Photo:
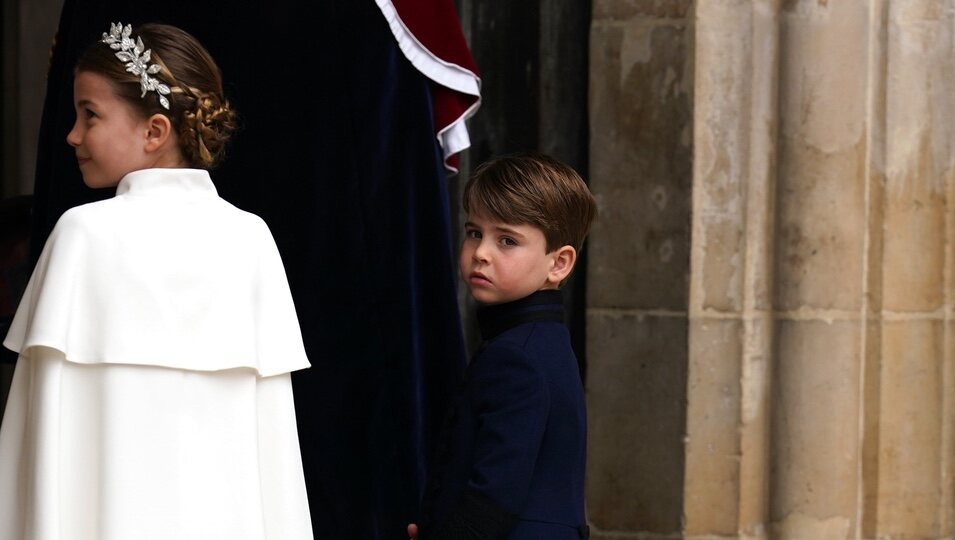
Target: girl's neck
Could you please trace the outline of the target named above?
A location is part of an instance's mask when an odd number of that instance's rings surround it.
[[[170,151],[164,152],[158,155],[149,168],[188,168],[189,165],[182,156],[177,147],[174,151]]]

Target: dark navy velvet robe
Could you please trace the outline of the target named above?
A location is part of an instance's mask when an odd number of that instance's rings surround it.
[[[374,1],[236,3],[171,0],[156,2],[66,0],[53,53],[39,147],[33,233],[34,257],[59,216],[70,207],[113,194],[93,192],[84,186],[72,151],[64,140],[73,122],[72,79],[76,56],[114,23],[162,22],[179,26],[196,36],[209,50],[223,71],[227,95],[240,115],[241,126],[221,167],[211,173],[220,194],[238,207],[261,215],[271,228],[285,263],[312,368],[293,377],[302,453],[316,538],[355,539],[406,539],[405,523],[416,521],[434,435],[465,361],[455,294],[455,274],[449,228],[447,188],[432,121],[429,82],[405,60]]]
[[[562,322],[564,310],[561,291],[548,289],[510,303],[479,308],[478,317],[483,343],[469,366],[443,429],[425,501],[421,540],[578,540],[588,536],[584,512],[584,482],[586,455],[586,413],[583,388],[568,331]]]

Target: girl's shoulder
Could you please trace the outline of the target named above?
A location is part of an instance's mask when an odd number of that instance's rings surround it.
[[[218,210],[221,214],[216,215],[214,219],[224,226],[237,233],[247,234],[254,238],[266,235],[271,239],[271,234],[270,229],[266,221],[258,215],[235,206],[231,203],[223,199],[219,198]]]
[[[89,232],[102,225],[104,221],[108,221],[108,215],[112,213],[114,199],[108,199],[104,200],[88,203],[71,208],[65,211],[57,221],[51,235],[70,233]]]
[[[247,250],[264,249],[272,250],[275,243],[269,227],[260,216],[241,209],[218,197],[213,197],[194,205],[173,206],[144,204],[140,201],[126,201],[121,198],[113,198],[73,207],[62,214],[53,229],[47,241],[50,250],[84,250],[90,253],[131,242],[156,243],[171,235],[191,244],[216,243],[221,245],[242,244]]]

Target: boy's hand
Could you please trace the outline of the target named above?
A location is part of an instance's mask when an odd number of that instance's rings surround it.
[[[410,540],[418,540],[418,528],[416,524],[409,524],[407,527],[407,532]]]

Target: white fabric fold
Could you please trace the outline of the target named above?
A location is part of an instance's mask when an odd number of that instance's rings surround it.
[[[218,197],[207,171],[187,169],[149,169],[128,174],[119,184],[116,197],[70,209],[60,218],[45,246],[3,345],[21,354],[31,347],[44,346],[62,351],[68,361],[86,364],[138,364],[208,371],[245,367],[253,369],[261,376],[270,376],[308,367],[298,322],[280,256],[266,224],[257,216],[240,210]]]
[[[220,199],[206,171],[183,169],[155,169],[133,172],[121,180],[114,198],[71,209],[59,220],[44,249],[4,344],[20,354],[0,431],[0,538],[14,540],[310,540],[312,536],[289,372],[309,366],[291,296],[278,250],[264,221]]]
[[[401,19],[391,0],[374,0],[388,23],[391,31],[404,55],[417,70],[433,81],[455,91],[476,97],[475,102],[447,126],[438,126],[436,137],[442,150],[444,160],[470,147],[471,142],[465,121],[476,113],[481,104],[481,80],[478,75],[466,67],[444,60],[422,44],[407,27]],[[446,165],[455,174],[458,169]]]
[[[311,540],[312,533],[297,435],[290,376],[258,377],[249,369],[200,372],[139,365],[81,364],[66,361],[60,351],[37,345],[19,358],[0,433],[0,539],[22,540]]]

